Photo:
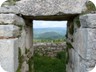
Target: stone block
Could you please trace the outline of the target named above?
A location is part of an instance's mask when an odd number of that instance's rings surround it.
[[[81,15],[80,18],[81,27],[84,28],[96,28],[96,14],[84,14],[86,15]]]
[[[78,14],[83,13],[81,12],[86,10],[86,5],[85,5],[88,0],[74,0],[76,1],[72,0],[54,0],[56,1],[52,0],[22,0],[18,2],[17,1],[16,5],[12,6],[9,6],[0,8],[0,13],[12,13],[17,14],[21,13],[19,14],[30,16],[28,15],[33,16],[41,16],[56,15],[63,15],[61,14],[65,15],[74,14]]]
[[[16,6],[7,6],[5,7],[0,7],[0,14],[9,14],[7,13],[19,14],[20,13],[18,7]]]
[[[20,35],[20,31],[19,33],[20,28],[16,26],[12,25],[0,25],[0,38],[7,38],[12,37],[16,37]]]
[[[25,55],[26,42],[26,32],[24,28],[22,28],[21,35],[19,38],[19,42],[18,40],[19,44],[19,48],[21,49],[21,54],[24,55]]]
[[[32,44],[33,36],[32,31],[32,27],[28,26],[26,28],[26,48],[28,49],[32,48]]]
[[[0,62],[1,66],[5,71],[10,72],[16,72],[18,65],[18,39],[17,38],[15,39],[0,39]]]
[[[89,60],[96,60],[96,29],[86,28],[81,28],[77,30],[77,31],[74,35],[74,43],[73,44],[74,48],[82,58]]]
[[[4,25],[9,24],[11,24],[15,25],[24,26],[25,24],[24,20],[22,20],[24,19],[14,14],[0,14],[0,24],[6,24]]]
[[[72,15],[77,14],[83,13],[81,12],[86,10],[86,6],[85,3],[89,0],[74,0],[76,1],[72,0],[22,0],[18,2],[17,2],[15,6],[4,7],[0,9],[0,13],[12,13],[19,14],[19,13],[23,15],[32,16],[41,16],[56,15],[63,15],[61,14],[65,15],[74,14]]]
[[[84,62],[82,61],[84,61],[83,58],[81,58],[79,54],[73,49],[70,49],[69,52],[69,62],[67,67],[69,67],[72,72],[86,72],[86,67]],[[66,71],[71,72],[69,70]]]
[[[86,1],[89,1],[87,0],[74,0],[76,1],[72,0],[25,0],[27,1],[23,0],[22,1],[17,3],[18,8],[22,9],[20,11],[23,15],[27,15],[40,16],[55,15],[60,13],[63,14],[77,14],[81,13],[84,9],[85,7],[86,9],[85,5]]]
[[[82,56],[84,59],[86,56],[87,48],[85,43],[87,42],[86,38],[87,39],[86,35],[87,37],[86,32],[87,34],[87,29],[80,29],[82,28],[78,29],[76,33],[74,35],[74,39],[73,46],[76,52],[78,52],[78,54]]]

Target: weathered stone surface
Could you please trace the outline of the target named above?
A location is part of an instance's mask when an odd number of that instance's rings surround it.
[[[76,33],[74,35],[74,47],[75,49],[82,57],[83,58],[89,59],[91,56],[92,58],[91,53],[93,53],[93,52],[96,48],[96,36],[95,38],[96,34],[96,29],[85,28],[81,28],[79,29],[78,29]],[[92,57],[95,58],[96,58],[96,57]],[[86,44],[85,45],[85,43],[86,43]],[[94,55],[95,55],[95,54],[94,53]],[[87,55],[88,55],[88,56],[87,57]]]
[[[10,24],[19,25],[23,25],[24,27],[25,24],[23,18],[20,17],[14,14],[0,14],[0,24]]]
[[[73,45],[75,50],[84,58],[86,57],[86,53],[87,49],[86,44],[85,44],[87,40],[86,41],[87,37],[87,34],[86,36],[87,29],[78,29],[76,33],[74,35],[74,41]]]
[[[39,16],[55,15],[58,14],[56,15],[67,14],[79,14],[85,9],[86,9],[85,5],[86,1],[89,1],[87,0],[74,0],[76,1],[72,0],[22,0],[18,2],[17,3],[14,7],[9,8],[8,6],[9,9],[6,9],[6,7],[1,9],[0,8],[0,13],[5,13],[3,12],[7,13],[7,11],[13,13],[16,11],[16,13],[20,13],[24,15]],[[11,10],[13,9],[14,10],[15,7],[17,9],[14,11]]]
[[[20,35],[19,39],[18,43],[19,41],[19,47],[21,50],[21,55],[25,55],[26,42],[26,32],[24,26],[21,31],[21,35]]]
[[[78,29],[74,36],[74,44],[73,42],[74,50],[83,58],[81,59],[85,61],[83,61],[87,67],[86,70],[90,70],[91,69],[95,66],[96,56],[96,29],[86,28],[81,28],[79,29]]]
[[[34,49],[33,50],[32,41],[32,24],[31,22],[32,18],[35,19],[42,19],[46,18],[46,20],[53,20],[55,17],[55,16],[60,18],[59,20],[61,20],[61,16],[63,21],[64,14],[65,15],[65,20],[69,20],[71,15],[73,15],[72,18],[72,19],[78,14],[82,13],[83,10],[86,9],[85,4],[87,0],[49,0],[22,0],[18,2],[17,3],[17,4],[13,6],[5,7],[0,8],[0,36],[3,37],[9,37],[9,39],[4,39],[0,38],[0,63],[2,67],[3,68],[7,71],[12,72],[16,72],[16,71],[18,64],[18,46],[21,50],[21,54],[23,57],[24,61],[22,64],[21,68],[22,72],[24,72],[28,71],[28,63],[27,65],[28,60],[32,57]],[[71,44],[73,45],[73,48],[69,50],[69,59],[68,68],[70,68],[71,69],[67,72],[87,72],[95,66],[96,60],[96,14],[88,14],[80,16],[80,19],[81,27],[76,29],[76,31],[75,32],[75,27],[71,28],[73,23],[73,20],[71,21],[69,21],[70,26],[68,28],[68,36],[67,36],[70,43]],[[16,15],[15,14],[23,15],[21,16],[26,19],[28,19],[30,16],[31,20],[27,20],[25,21],[27,26],[25,26],[24,20],[20,17]],[[20,27],[20,29],[21,35],[19,36],[19,40],[16,38],[15,40],[13,36],[18,36],[18,31]],[[27,27],[22,29],[22,27],[20,26]],[[5,26],[1,25],[3,24],[7,25]],[[19,27],[15,26],[14,25],[18,25]],[[10,14],[10,13],[14,13],[14,14]],[[27,52],[25,55],[25,53],[27,50]],[[69,19],[67,18],[66,17],[69,17]],[[13,25],[9,25],[12,24],[14,24]],[[26,49],[26,51],[25,51],[25,47]],[[49,43],[48,45],[50,45]],[[48,49],[50,49],[49,47]],[[53,47],[52,49],[54,49]],[[4,14],[5,13],[7,14]],[[56,16],[57,15],[59,16]],[[47,18],[48,16],[48,19]],[[29,22],[26,22],[27,21]],[[55,44],[54,45],[55,47]]]
[[[50,43],[52,42],[48,43],[44,43],[36,42],[37,43],[33,43],[34,53],[39,54],[42,56],[42,55],[45,56],[43,55],[47,56],[46,55],[50,57],[55,57],[57,53],[65,50],[66,48],[66,42],[58,43],[59,44],[55,43]]]
[[[18,39],[17,38],[15,39],[0,39],[0,63],[3,69],[8,72],[16,72],[18,65]]]
[[[28,72],[29,68],[29,67],[26,61],[24,63],[23,61],[21,72]]]
[[[85,6],[85,2],[88,0],[74,0],[76,1],[72,0],[21,0],[21,2],[19,2],[18,1],[17,6],[21,9],[20,12],[21,13],[24,15],[30,15],[37,16],[46,15],[44,16],[49,15],[55,15],[59,13],[68,14],[77,14],[82,12]]]
[[[82,15],[80,17],[80,23],[79,22],[79,18],[76,23],[77,24],[74,24],[72,37],[73,35],[73,42],[71,42],[71,38],[72,38],[69,34],[69,33],[68,31],[68,35],[67,37],[69,38],[67,38],[69,42],[70,42],[71,45],[72,43],[73,48],[71,49],[69,49],[69,62],[67,66],[67,71],[69,72],[73,71],[71,72],[88,72],[93,69],[96,63],[96,14],[91,14],[92,13],[88,14]],[[81,23],[81,27],[79,27],[75,26],[79,23],[80,25]],[[68,30],[72,30],[69,28],[72,26],[68,25]]]
[[[16,36],[20,35],[19,29],[20,31],[19,27],[12,25],[0,25],[0,38],[5,38],[3,37],[7,38],[12,37],[18,37]]]
[[[7,13],[19,14],[20,12],[17,6],[8,6],[4,7],[0,7],[0,14],[9,14]]]
[[[32,27],[28,26],[26,26],[26,48],[28,49],[32,48],[30,49],[34,49],[32,47],[33,42],[32,44],[33,36],[32,31]]]
[[[86,28],[96,28],[96,14],[84,14],[86,15],[81,15],[80,18],[81,27]]]
[[[77,53],[77,51],[74,50],[74,49],[71,49],[69,50],[69,62],[67,67],[69,67],[67,68],[67,72],[70,72],[71,71],[71,72],[88,72],[90,67],[91,68],[90,65],[88,65],[89,64],[89,61],[87,61],[87,60],[83,58]],[[68,68],[70,68],[68,69]],[[92,63],[92,62],[91,62]],[[70,69],[70,70],[69,70]]]

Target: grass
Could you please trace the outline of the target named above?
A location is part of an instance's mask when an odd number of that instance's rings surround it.
[[[34,59],[33,57],[34,63],[34,68],[35,72],[66,72],[66,52],[63,51],[56,54],[58,55],[54,58],[49,57],[45,56],[34,55]]]
[[[44,39],[33,39],[34,44],[35,43],[37,42],[48,43],[48,42],[55,43],[60,43],[66,41],[66,38],[64,37],[65,38],[51,40],[49,39],[50,40],[46,39],[42,40]]]

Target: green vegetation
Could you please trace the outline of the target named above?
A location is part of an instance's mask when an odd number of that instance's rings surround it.
[[[81,26],[80,23],[79,16],[77,16],[74,20],[74,24],[79,28]]]
[[[39,39],[42,38],[42,39],[50,38],[50,39],[56,39],[56,37],[58,38],[62,38],[62,36],[65,37],[65,34],[66,34],[66,28],[35,28],[33,29],[33,34],[35,35],[33,37],[34,39]],[[47,34],[47,33],[49,33]],[[56,36],[55,35],[56,35]],[[55,37],[54,37],[55,36]]]
[[[7,5],[15,5],[16,0],[9,0],[6,2],[10,3]]]
[[[35,54],[33,59],[34,61],[34,66],[35,72],[66,72],[66,60],[67,56],[66,58],[66,53],[67,52],[63,51],[56,54],[58,55],[54,58],[49,57],[45,56],[40,56],[36,54]]]
[[[31,57],[28,62],[29,68],[29,72],[34,72],[34,62],[33,57]]]
[[[9,2],[14,2],[19,1],[21,0],[6,0]]]
[[[66,44],[68,49],[70,49],[74,47],[69,43],[67,42]]]
[[[38,38],[36,39],[48,40],[53,40],[63,38],[63,36],[58,33],[54,32],[47,32],[40,34]]]
[[[22,66],[23,60],[23,56],[21,54],[21,49],[19,47],[19,55],[18,53],[19,64],[18,68],[16,72],[22,72],[20,71]]]
[[[33,42],[40,42],[45,43],[49,42],[54,43],[60,43],[66,41],[66,38],[64,37],[65,38],[51,40],[49,39],[44,39],[46,40],[42,39],[34,39]]]
[[[88,1],[87,0],[86,5],[87,10],[81,13],[83,14],[80,15],[83,15],[91,12],[92,11],[96,11],[96,8],[93,2],[92,1]]]
[[[87,11],[85,12],[96,11],[96,8],[93,2],[89,1],[87,2],[86,3]]]
[[[33,42],[51,42],[54,43],[52,42],[56,43],[60,42],[58,43],[63,42],[66,40],[65,33],[66,35],[66,28],[60,28],[56,27],[58,28],[34,28],[33,35],[34,33],[33,39],[34,37]]]
[[[69,31],[69,32],[72,36],[74,32],[74,25],[72,24],[70,24]]]
[[[21,1],[19,0],[8,0],[2,4],[2,8],[4,5],[12,6],[10,5],[15,5],[16,3],[16,1]]]

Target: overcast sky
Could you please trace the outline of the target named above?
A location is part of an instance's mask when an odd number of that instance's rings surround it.
[[[33,27],[36,28],[44,28],[57,27],[66,27],[66,25],[67,21],[33,21]]]
[[[65,21],[35,21],[34,19],[33,24],[34,28],[42,28],[55,27],[66,27],[66,25],[67,21],[63,22]],[[3,2],[4,1],[8,1],[6,0],[0,0],[0,7]],[[96,0],[89,0],[92,1],[95,5],[96,7]]]

